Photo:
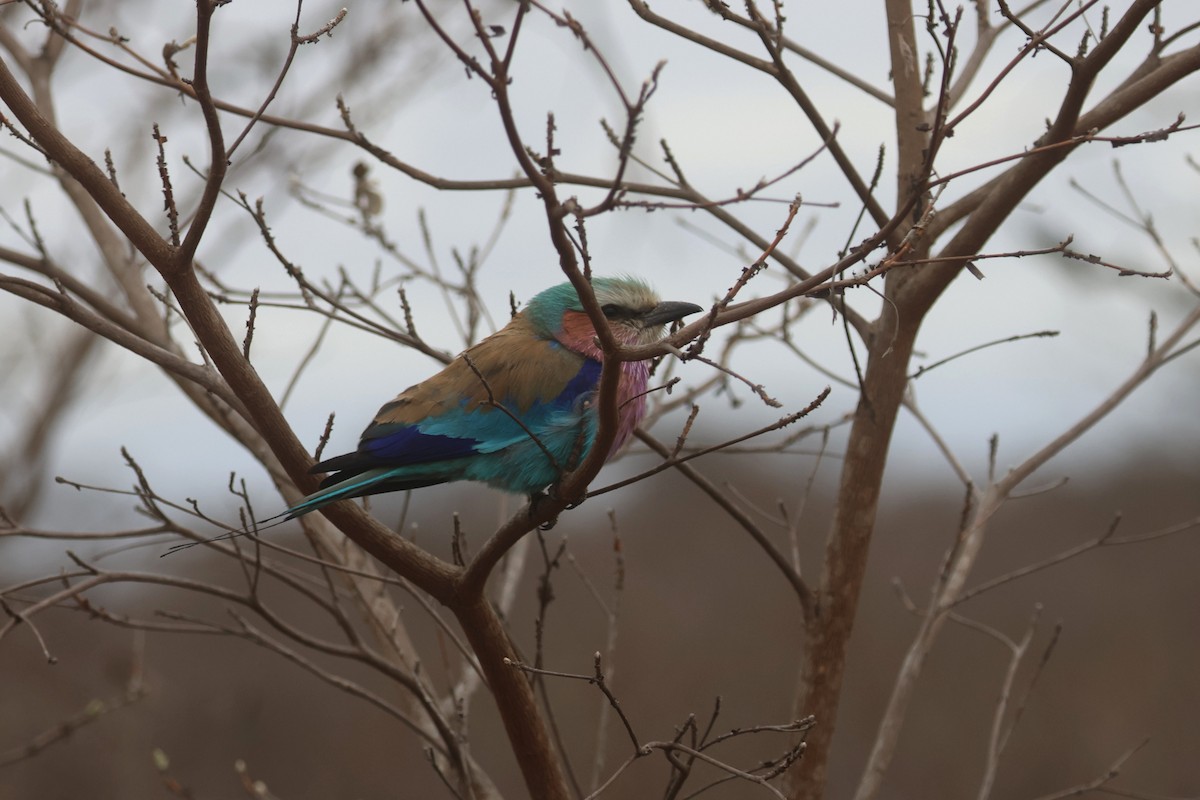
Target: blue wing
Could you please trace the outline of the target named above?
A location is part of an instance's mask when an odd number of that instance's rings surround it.
[[[533,492],[553,481],[556,458],[565,462],[589,398],[599,382],[601,365],[550,341],[530,337],[511,341],[510,326],[458,358],[437,375],[409,389],[383,407],[361,437],[357,451],[317,463],[312,472],[333,472],[321,482],[321,490],[288,510],[292,517],[342,499],[416,488],[460,479],[481,480],[511,491]]]

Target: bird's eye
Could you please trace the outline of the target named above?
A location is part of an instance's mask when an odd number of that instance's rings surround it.
[[[612,304],[606,304],[601,307],[601,310],[604,314],[606,318],[611,319],[619,317],[621,314],[621,309],[618,305]]]

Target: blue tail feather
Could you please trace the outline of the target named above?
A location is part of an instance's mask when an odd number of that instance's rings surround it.
[[[404,467],[390,468],[378,468],[355,474],[348,479],[328,485],[285,511],[286,519],[292,519],[324,507],[335,502],[373,494],[419,488],[445,482],[448,477],[405,477],[405,473],[410,471]]]

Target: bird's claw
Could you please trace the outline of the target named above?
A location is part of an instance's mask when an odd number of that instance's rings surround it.
[[[530,517],[536,517],[539,505],[553,495],[546,492],[539,491],[529,495],[529,513]],[[553,528],[557,522],[557,514],[555,517],[538,525],[538,530],[547,531]]]
[[[558,492],[558,484],[553,484],[547,488],[546,492],[539,495],[542,497],[549,497],[564,502],[564,506],[565,510],[572,510],[579,507],[587,497],[583,497],[574,502],[568,501],[561,497]]]

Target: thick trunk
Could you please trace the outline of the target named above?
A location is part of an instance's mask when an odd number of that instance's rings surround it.
[[[796,716],[815,715],[818,724],[808,733],[805,756],[793,771],[790,795],[797,800],[816,800],[824,794],[848,647],[864,577],[890,440],[907,381],[908,365],[920,319],[909,319],[896,326],[894,338],[886,328],[873,344],[863,381],[863,391],[850,432],[838,496],[837,509],[827,544],[815,613],[806,628]]]

